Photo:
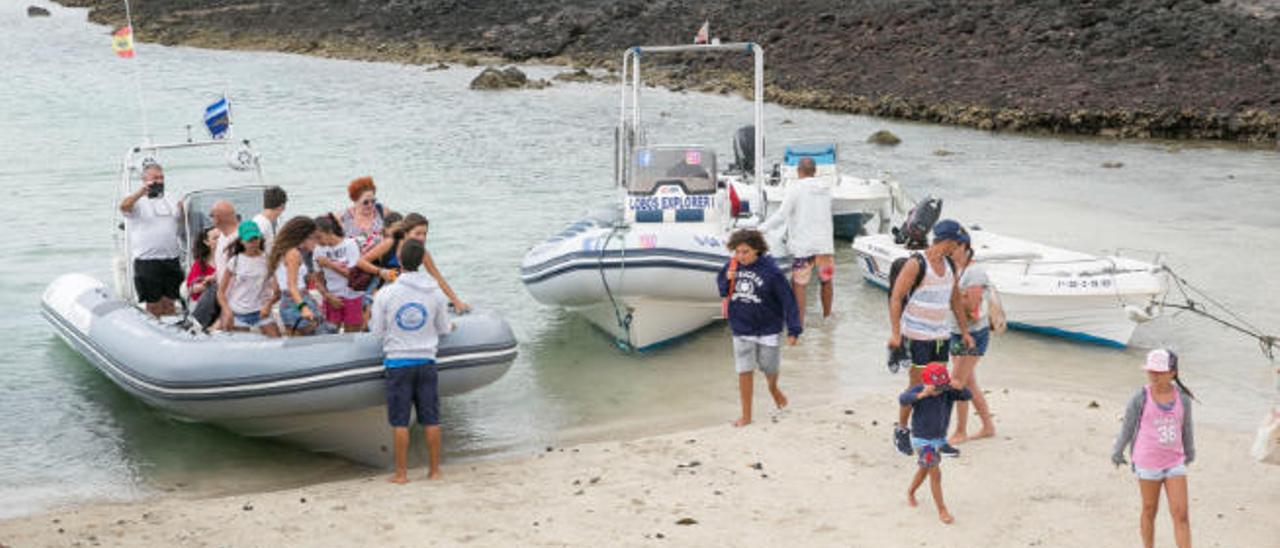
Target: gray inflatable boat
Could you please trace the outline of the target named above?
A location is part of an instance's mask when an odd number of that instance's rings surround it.
[[[367,333],[272,339],[253,333],[196,334],[156,320],[126,301],[113,297],[100,281],[82,274],[66,274],[51,282],[42,296],[42,312],[60,337],[124,390],[177,419],[217,424],[243,435],[274,438],[373,464],[384,464],[390,460],[385,448],[391,436],[386,418],[381,343]],[[454,317],[455,331],[441,338],[438,361],[441,396],[461,394],[492,383],[506,373],[517,355],[517,342],[508,324],[494,313],[476,312]]]

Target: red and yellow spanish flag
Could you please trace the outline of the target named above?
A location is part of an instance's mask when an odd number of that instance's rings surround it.
[[[134,49],[132,31],[130,26],[126,26],[116,31],[112,36],[112,48],[117,56],[123,58],[130,58],[134,57]]]

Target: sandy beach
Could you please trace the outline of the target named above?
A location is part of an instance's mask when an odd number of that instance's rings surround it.
[[[1137,542],[1138,492],[1130,471],[1111,467],[1107,458],[1121,412],[1120,403],[1077,396],[996,387],[988,394],[997,413],[999,436],[962,445],[963,456],[943,462],[944,491],[956,524],[940,524],[925,486],[918,508],[907,507],[904,490],[916,463],[891,449],[885,418],[892,417],[892,401],[887,395],[757,415],[756,423],[744,429],[720,426],[636,440],[551,448],[504,460],[444,464],[445,481],[426,482],[424,469],[412,469],[412,484],[393,486],[379,476],[273,492],[206,499],[163,498],[128,504],[99,504],[50,512],[0,523],[0,544],[7,546],[123,546],[168,545],[213,546],[630,545],[775,546],[781,544],[861,546],[1134,546]],[[1190,473],[1191,521],[1197,545],[1233,547],[1274,545],[1280,508],[1280,469],[1251,461],[1246,453],[1251,434],[1202,426],[1197,429],[1198,458]],[[1172,545],[1171,527],[1162,507],[1157,530],[1157,545]]]

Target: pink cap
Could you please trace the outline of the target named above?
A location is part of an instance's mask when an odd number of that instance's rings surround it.
[[[1148,353],[1144,367],[1145,370],[1155,372],[1168,372],[1176,369],[1177,365],[1177,355],[1170,351],[1165,349],[1156,349]]]

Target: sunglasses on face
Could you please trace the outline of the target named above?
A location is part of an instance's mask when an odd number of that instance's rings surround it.
[[[359,203],[366,206],[371,205],[376,201],[372,198],[366,198],[368,199],[361,200]]]

